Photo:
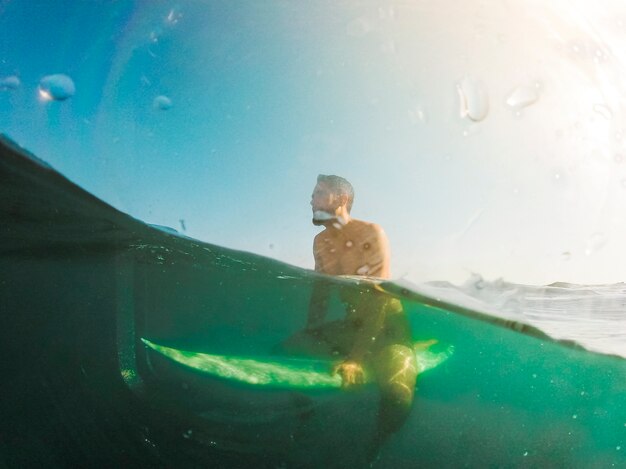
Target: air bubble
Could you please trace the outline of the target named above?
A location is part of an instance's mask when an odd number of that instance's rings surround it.
[[[368,265],[364,265],[364,266],[359,267],[356,272],[359,275],[366,275],[369,271],[369,267]]]
[[[612,111],[607,105],[601,104],[594,104],[593,107],[593,111],[595,112],[604,118],[608,120],[611,120],[613,116],[613,112]]]
[[[167,110],[171,109],[172,105],[172,103],[171,99],[166,96],[162,95],[160,95],[155,98],[153,102],[153,106],[155,109],[162,110]]]
[[[460,111],[460,117],[463,118],[467,117],[472,120],[477,122],[485,119],[489,110],[489,106],[487,93],[484,87],[481,83],[466,77],[457,86],[457,91],[459,99]]]
[[[352,241],[348,240],[345,244],[345,246],[349,248],[353,246],[353,245]]]
[[[55,74],[53,75],[49,75],[42,78],[39,84],[39,94],[44,100],[51,101],[49,100],[64,101],[71,97],[75,94],[75,86],[73,81],[69,76],[62,74]]]
[[[13,90],[18,89],[21,83],[18,77],[16,76],[6,76],[8,77],[0,78],[0,90]]]
[[[517,111],[534,103],[539,99],[538,88],[530,86],[519,86],[513,90],[506,100],[506,105],[510,108]]]

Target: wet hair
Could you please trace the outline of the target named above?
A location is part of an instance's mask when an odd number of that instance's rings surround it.
[[[348,213],[350,213],[352,206],[354,198],[354,191],[352,186],[346,179],[339,176],[333,175],[325,175],[319,174],[316,182],[325,184],[335,195],[346,195],[348,198],[346,206]]]

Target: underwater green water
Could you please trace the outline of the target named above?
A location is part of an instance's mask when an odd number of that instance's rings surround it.
[[[428,350],[437,353],[453,350],[438,366],[419,375],[410,419],[382,446],[380,463],[385,467],[411,466],[419,461],[425,468],[442,464],[447,467],[487,465],[502,466],[617,467],[626,462],[623,449],[626,436],[626,370],[624,360],[562,345],[530,329],[450,305],[446,305],[387,284],[386,289],[401,297],[414,341],[438,341]],[[267,362],[275,345],[304,327],[312,284],[320,278],[311,272],[293,270],[284,272],[277,262],[242,253],[236,254],[198,245],[195,254],[178,252],[174,246],[184,241],[172,238],[173,244],[138,248],[134,284],[144,286],[135,293],[137,311],[143,318],[141,337],[177,349],[211,356],[257,358],[256,365]],[[282,384],[311,399],[315,415],[291,433],[303,439],[284,443],[292,449],[280,457],[294,465],[306,453],[305,449],[323,448],[312,457],[316,465],[330,462],[324,451],[348,444],[339,432],[348,431],[363,443],[372,429],[377,406],[375,386],[370,384],[360,390],[349,392],[311,385],[311,389],[286,379]],[[282,391],[266,390],[256,382],[224,376],[219,385],[268,398]],[[230,401],[231,409],[203,415],[229,415],[235,420],[264,419],[265,406],[240,409]],[[327,280],[334,284],[335,292],[329,317],[341,318],[345,307],[339,300],[339,290],[361,288],[355,280]],[[326,425],[339,425],[333,442],[315,438]],[[177,359],[183,363],[176,380],[184,383],[193,361]],[[317,362],[309,377],[329,380],[323,365]],[[174,363],[160,364],[154,373],[167,376]],[[283,413],[276,426],[291,420]],[[249,379],[259,370],[243,370]],[[208,373],[198,364],[195,371],[200,375]],[[244,434],[249,428],[245,425],[239,431]],[[325,381],[332,388],[337,382]],[[362,410],[368,405],[369,417]],[[314,400],[323,398],[324,406]],[[209,374],[220,376],[214,369]]]

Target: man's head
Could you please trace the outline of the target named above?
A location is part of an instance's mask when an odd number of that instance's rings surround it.
[[[352,207],[354,196],[353,186],[345,179],[341,177],[333,175],[319,175],[317,179],[317,184],[312,195],[311,204],[313,211],[313,223],[319,225],[332,219],[337,219],[343,215],[349,215]]]

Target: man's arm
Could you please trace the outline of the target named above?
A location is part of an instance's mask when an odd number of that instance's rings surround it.
[[[310,301],[306,329],[314,329],[320,326],[324,320],[328,309],[329,285],[323,280],[318,280],[314,283]]]
[[[352,347],[346,360],[335,367],[332,373],[339,373],[342,378],[342,386],[347,387],[364,382],[364,372],[362,366],[363,359],[369,350],[374,344],[384,324],[386,302],[384,298],[374,293],[370,293],[371,297],[368,302],[361,303],[360,308],[366,307],[367,311],[359,311],[364,320],[361,328],[356,336]],[[369,263],[372,268],[368,274],[378,277],[390,278],[390,256],[389,245],[386,235],[380,226],[371,224],[372,232],[368,235],[371,242],[371,250]]]
[[[360,312],[364,320],[362,325],[355,338],[353,345],[347,358],[333,369],[333,374],[338,373],[342,376],[342,387],[349,387],[355,385],[362,384],[365,379],[362,363],[363,363],[365,356],[378,339],[378,336],[383,327],[385,321],[386,307],[386,299],[377,292],[370,292],[366,302],[363,303],[359,306],[368,310]]]
[[[306,329],[313,329],[320,326],[323,322],[327,312],[328,306],[329,290],[329,286],[327,282],[323,280],[316,280],[314,284],[310,301]],[[315,271],[318,272],[323,273],[323,264],[322,257],[320,254],[320,247],[319,234],[314,240],[313,252],[315,261]]]
[[[383,229],[378,225],[372,223],[370,236],[372,248],[369,262],[370,268],[369,275],[384,278],[390,278],[390,252],[388,239]]]

